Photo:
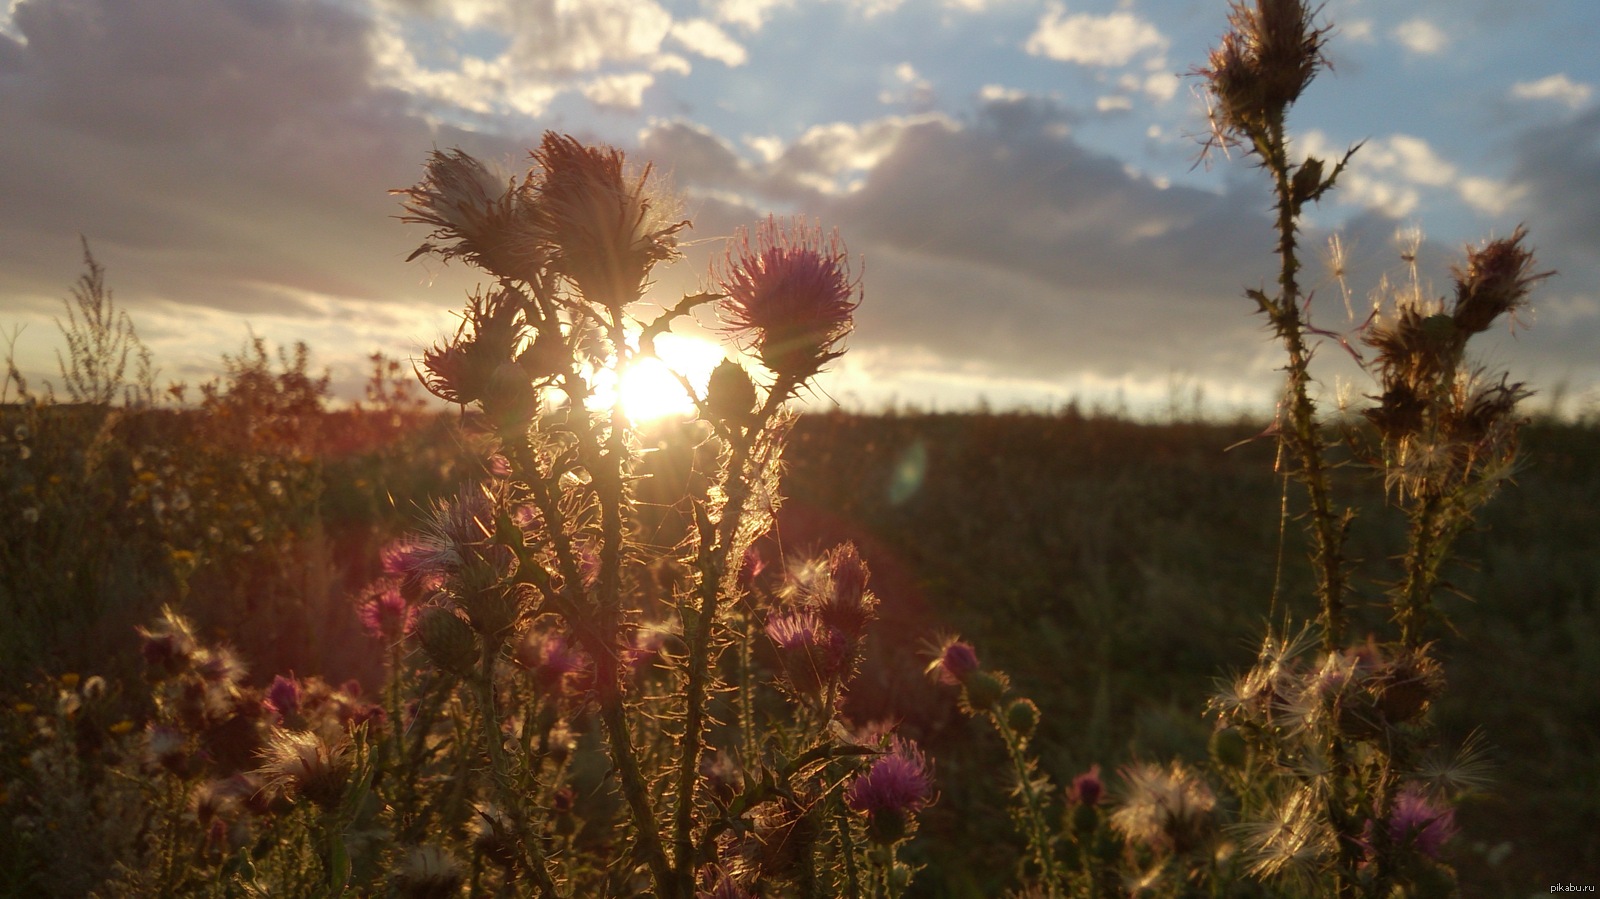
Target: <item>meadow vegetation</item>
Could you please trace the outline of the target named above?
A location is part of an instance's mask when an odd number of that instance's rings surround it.
[[[1286,354],[1284,398],[1275,422],[1142,424],[1086,415],[796,415],[789,406],[842,351],[864,289],[840,237],[802,219],[768,219],[740,232],[708,273],[709,290],[663,308],[641,302],[655,267],[675,259],[684,222],[654,176],[613,149],[547,133],[524,176],[498,176],[461,151],[431,153],[421,183],[399,191],[406,221],[430,230],[417,252],[477,267],[487,280],[466,302],[459,330],[408,365],[376,355],[365,401],[336,412],[305,345],[277,351],[253,339],[208,384],[157,392],[153,362],[92,257],[66,305],[60,396],[8,368],[0,417],[0,695],[0,894],[14,896],[1000,896],[1496,896],[1526,894],[1600,869],[1595,851],[1599,565],[1587,550],[1600,482],[1600,437],[1584,424],[1526,426],[1524,386],[1471,361],[1469,339],[1514,317],[1543,277],[1521,232],[1467,249],[1446,299],[1405,277],[1347,341],[1316,328],[1298,280],[1300,213],[1334,187],[1346,161],[1296,158],[1287,138],[1287,112],[1321,67],[1327,28],[1298,0],[1235,5],[1225,37],[1197,74],[1211,102],[1214,148],[1240,148],[1274,181],[1278,274],[1248,298]],[[653,355],[656,340],[698,309],[712,309],[745,363],[723,362],[682,422],[638,423],[598,385]],[[1319,408],[1311,364],[1317,346],[1360,355],[1375,381],[1362,409]]]

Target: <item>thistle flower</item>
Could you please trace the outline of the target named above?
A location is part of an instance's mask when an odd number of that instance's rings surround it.
[[[1526,305],[1526,297],[1535,283],[1553,275],[1553,271],[1533,273],[1534,254],[1520,245],[1527,231],[1519,226],[1510,238],[1495,240],[1477,249],[1468,249],[1466,264],[1453,270],[1457,291],[1453,315],[1455,323],[1466,333],[1478,333],[1486,330],[1495,319],[1504,314],[1514,315],[1518,309]]]
[[[865,588],[871,573],[852,542],[845,542],[827,555],[827,577],[823,579],[822,590],[813,597],[814,607],[822,623],[838,631],[851,640],[859,640],[864,634],[866,626],[874,616],[876,600]]]
[[[765,631],[776,647],[789,682],[798,695],[810,697],[820,695],[824,688],[838,680],[847,670],[849,663],[849,648],[843,634],[822,622],[810,609],[773,615],[767,622]]]
[[[1146,763],[1130,765],[1121,770],[1127,791],[1120,806],[1112,815],[1110,823],[1128,839],[1155,848],[1181,853],[1197,847],[1210,827],[1216,798],[1212,790],[1181,762],[1174,761],[1168,769]]]
[[[477,159],[458,149],[447,152],[431,152],[423,181],[411,188],[394,190],[390,193],[408,198],[401,203],[408,214],[400,217],[401,222],[434,226],[429,242],[424,242],[408,258],[407,262],[425,253],[436,252],[445,260],[460,257],[502,278],[535,282],[540,276],[547,253],[539,237],[532,194],[527,180],[519,185],[515,178],[496,175]]]
[[[261,764],[257,771],[266,786],[281,789],[287,794],[303,796],[325,810],[331,808],[340,801],[353,767],[346,743],[342,740],[331,745],[313,732],[274,729],[261,753]]]
[[[1322,51],[1328,29],[1313,27],[1314,11],[1301,0],[1257,0],[1252,4],[1237,2],[1232,5],[1229,16],[1230,31],[1224,34],[1218,47],[1210,51],[1208,65],[1193,72],[1204,78],[1215,103],[1211,111],[1214,143],[1226,144],[1239,137],[1251,140],[1261,134],[1269,120],[1280,119],[1287,107],[1296,101],[1321,67],[1327,64]]]
[[[295,716],[300,709],[301,691],[300,682],[291,676],[277,675],[266,691],[264,699],[264,706],[278,715],[280,719]]]
[[[539,148],[533,155],[544,171],[537,186],[539,234],[551,250],[550,269],[574,282],[587,300],[612,308],[621,308],[641,296],[652,266],[677,255],[676,236],[689,222],[671,220],[676,204],[652,182],[650,166],[632,180],[625,176],[623,152],[607,146],[588,147],[569,136],[547,131]]]
[[[1104,787],[1101,778],[1101,765],[1095,764],[1087,771],[1075,776],[1069,789],[1068,797],[1071,802],[1078,805],[1093,806],[1098,804],[1104,793]]]
[[[908,816],[920,811],[933,800],[931,770],[926,758],[913,742],[896,737],[891,739],[890,751],[876,759],[866,772],[856,777],[846,789],[843,800],[850,809],[867,815],[869,819],[869,833],[877,842],[894,842],[904,836]]]
[[[171,676],[190,669],[195,662],[199,646],[190,623],[170,608],[163,607],[160,619],[149,628],[135,627],[141,639],[141,654],[148,668],[159,677]]]
[[[836,230],[824,237],[821,227],[797,219],[784,223],[771,216],[751,234],[743,227],[735,234],[720,265],[714,265],[713,276],[725,298],[718,308],[727,328],[741,343],[753,347],[763,364],[777,376],[798,384],[820,372],[825,364],[843,353],[834,347],[853,329],[853,313],[860,301],[857,281],[851,281],[846,250]]]
[[[447,851],[436,845],[430,844],[410,849],[395,876],[397,894],[405,899],[445,899],[456,895],[466,878],[459,861]]]
[[[172,773],[181,775],[187,770],[189,759],[189,749],[186,738],[175,728],[166,725],[150,724],[146,732],[145,745],[145,760],[152,767],[160,767]]]
[[[974,648],[970,644],[953,637],[945,640],[937,650],[937,654],[926,670],[941,682],[953,686],[961,685],[973,674],[980,670],[980,664]]]
[[[393,578],[382,578],[367,587],[358,606],[358,614],[364,628],[373,638],[392,643],[409,633],[414,623],[416,610],[407,601],[402,592],[400,582]]]
[[[521,667],[529,671],[543,693],[553,696],[560,696],[568,692],[571,680],[588,665],[588,659],[583,653],[571,645],[563,635],[549,632],[543,633],[531,632],[515,649],[513,659]]]
[[[1388,824],[1390,838],[1396,845],[1408,845],[1429,858],[1438,859],[1444,844],[1454,837],[1458,830],[1452,808],[1437,806],[1415,786],[1408,786],[1396,796]]]

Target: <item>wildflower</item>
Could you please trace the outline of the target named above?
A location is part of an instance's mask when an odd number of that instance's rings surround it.
[[[798,218],[784,225],[771,216],[752,235],[743,227],[736,233],[721,264],[714,267],[713,276],[725,297],[719,309],[727,328],[754,349],[764,365],[781,378],[797,385],[818,373],[826,363],[842,354],[834,348],[853,329],[853,312],[859,304],[858,281],[851,281],[846,249],[835,230],[825,239],[820,226],[808,226]]]
[[[814,697],[821,694],[824,688],[837,681],[849,667],[849,650],[844,634],[822,622],[814,612],[805,610],[774,615],[767,622],[765,632],[777,648],[791,687],[801,696]]]
[[[1070,801],[1076,804],[1091,806],[1097,805],[1104,794],[1104,788],[1100,773],[1100,765],[1094,764],[1089,770],[1074,777],[1068,794]]]
[[[1399,845],[1409,845],[1428,858],[1438,859],[1442,848],[1458,832],[1453,809],[1436,807],[1419,789],[1413,786],[1403,790],[1397,795],[1389,821],[1390,840]]]
[[[569,136],[547,132],[534,156],[544,171],[537,187],[539,234],[549,247],[551,270],[569,278],[588,300],[617,309],[640,297],[652,266],[677,255],[676,234],[688,225],[688,221],[671,221],[676,204],[652,182],[648,165],[634,180],[625,176],[623,152],[607,146],[588,147]]]
[[[353,766],[346,743],[342,740],[331,745],[313,732],[277,729],[273,731],[265,748],[260,752],[261,762],[258,772],[267,786],[281,789],[288,794],[303,796],[324,810],[334,807],[341,799]]]
[[[1174,761],[1168,769],[1152,764],[1136,764],[1123,768],[1122,775],[1128,787],[1121,807],[1112,814],[1112,825],[1132,841],[1179,853],[1195,848],[1209,829],[1217,799],[1211,789],[1182,763]]]
[[[164,608],[160,619],[149,629],[141,627],[135,628],[141,639],[141,654],[147,666],[159,677],[170,676],[189,669],[194,662],[198,647],[192,628],[188,621],[169,608]]]
[[[411,630],[415,617],[415,608],[408,603],[400,588],[400,584],[396,579],[386,578],[375,582],[368,587],[357,611],[363,626],[372,637],[390,643],[395,642]]]
[[[911,741],[892,737],[890,751],[876,759],[867,771],[851,782],[844,795],[845,804],[853,810],[867,815],[869,819],[869,833],[877,842],[894,843],[905,835],[908,815],[918,812],[932,801],[932,786],[931,773],[927,760]]]
[[[1250,139],[1294,103],[1312,80],[1318,68],[1327,64],[1322,51],[1328,29],[1313,27],[1314,11],[1301,0],[1257,0],[1252,4],[1234,2],[1229,15],[1230,31],[1223,35],[1220,45],[1210,52],[1208,66],[1194,72],[1205,79],[1216,105],[1211,112],[1217,142],[1226,142],[1238,137]]]
[[[276,675],[264,698],[265,707],[278,715],[280,719],[296,716],[300,708],[301,690],[300,683],[291,674],[290,676]]]
[[[724,359],[712,371],[707,382],[705,406],[715,419],[737,424],[747,419],[755,409],[757,398],[755,387],[748,374],[741,365],[731,359]]]
[[[1551,276],[1554,272],[1531,273],[1534,262],[1533,252],[1520,246],[1527,230],[1519,226],[1510,238],[1492,241],[1479,249],[1469,249],[1465,266],[1453,269],[1457,290],[1453,316],[1455,324],[1468,333],[1478,333],[1486,330],[1494,320],[1503,314],[1515,314],[1516,310],[1525,305],[1527,296],[1533,284]]]
[[[827,559],[827,576],[821,596],[816,597],[816,611],[822,622],[843,634],[849,639],[858,640],[863,636],[867,623],[873,618],[876,599],[864,589],[871,574],[852,542],[846,542],[829,553]]]
[[[404,197],[402,222],[434,226],[429,242],[423,242],[407,261],[425,253],[436,252],[445,260],[460,257],[500,277],[528,281],[539,278],[546,252],[537,236],[530,184],[492,174],[483,163],[459,149],[447,153],[434,151],[429,158],[424,179],[414,187],[390,192]]]
[[[974,648],[970,644],[955,638],[949,638],[938,649],[937,655],[927,668],[928,673],[935,676],[943,683],[954,686],[964,683],[970,676],[979,671],[980,664]]]

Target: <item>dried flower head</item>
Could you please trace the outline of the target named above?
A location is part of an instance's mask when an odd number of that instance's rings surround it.
[[[743,227],[736,232],[721,263],[714,266],[713,276],[725,298],[719,308],[727,329],[752,348],[770,371],[797,384],[817,374],[826,363],[842,354],[836,345],[853,329],[853,314],[860,301],[857,281],[851,279],[846,250],[836,231],[824,237],[821,227],[797,219],[784,223],[771,216],[751,234]]]
[[[492,173],[481,161],[458,149],[447,152],[434,151],[425,166],[425,178],[414,187],[390,191],[405,198],[401,203],[408,214],[399,217],[402,222],[434,226],[429,241],[420,245],[407,260],[432,251],[446,260],[460,257],[502,278],[530,281],[538,280],[546,253],[539,239],[529,182]]]
[[[286,794],[303,796],[324,809],[332,808],[340,801],[354,765],[345,740],[330,744],[314,732],[274,729],[261,753],[261,764],[257,772],[267,786],[282,789]]]
[[[1240,138],[1250,141],[1263,133],[1268,121],[1278,120],[1310,83],[1318,69],[1327,64],[1322,52],[1328,29],[1314,26],[1315,11],[1302,0],[1257,0],[1253,3],[1234,2],[1229,13],[1230,30],[1224,34],[1218,47],[1210,52],[1208,64],[1193,73],[1204,78],[1214,102],[1211,111],[1214,143],[1226,145]]]
[[[876,598],[865,589],[871,573],[852,542],[845,542],[827,554],[826,576],[819,585],[822,589],[811,597],[816,613],[824,624],[835,629],[851,640],[860,640],[864,635],[866,626],[875,616]]]
[[[301,696],[301,684],[292,674],[288,676],[276,675],[272,683],[267,689],[263,700],[266,707],[277,714],[280,719],[294,716],[299,712]]]
[[[1217,798],[1209,786],[1181,762],[1174,761],[1167,769],[1147,762],[1131,765],[1121,770],[1127,790],[1121,804],[1111,817],[1112,825],[1130,840],[1155,848],[1181,853],[1197,847],[1210,829]]]
[[[648,166],[634,178],[626,174],[623,152],[608,146],[587,147],[570,136],[547,131],[539,148],[533,155],[544,171],[537,188],[540,232],[551,251],[550,269],[574,282],[587,300],[617,309],[637,299],[642,293],[653,265],[677,256],[676,236],[689,222],[673,219],[677,203],[653,180]]]
[[[429,844],[412,848],[394,876],[397,895],[406,899],[445,899],[456,895],[466,878],[460,862],[446,850],[436,845]]]
[[[1455,322],[1466,333],[1478,333],[1486,330],[1497,317],[1508,314],[1514,317],[1517,310],[1526,305],[1526,298],[1534,284],[1553,275],[1554,271],[1534,272],[1534,253],[1521,245],[1527,229],[1518,226],[1510,238],[1494,240],[1477,249],[1468,248],[1465,265],[1453,269],[1456,286],[1456,298],[1453,314]]]

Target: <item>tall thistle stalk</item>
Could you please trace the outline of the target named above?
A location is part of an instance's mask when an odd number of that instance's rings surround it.
[[[1328,652],[1342,644],[1346,623],[1346,565],[1343,546],[1353,512],[1336,506],[1331,494],[1329,461],[1314,398],[1309,394],[1311,353],[1299,279],[1298,227],[1302,209],[1331,189],[1353,153],[1353,149],[1329,171],[1325,162],[1312,156],[1297,164],[1291,161],[1287,125],[1288,111],[1326,62],[1322,54],[1327,29],[1314,26],[1314,12],[1299,0],[1262,0],[1254,6],[1234,4],[1229,17],[1231,28],[1199,74],[1205,79],[1211,93],[1212,146],[1225,148],[1240,144],[1257,156],[1274,183],[1278,263],[1277,292],[1248,291],[1286,349],[1287,375],[1279,438],[1309,498],[1309,527],[1323,645]]]
[[[1340,897],[1387,896],[1394,890],[1430,892],[1452,874],[1435,860],[1439,845],[1454,826],[1447,802],[1464,784],[1428,778],[1420,765],[1437,741],[1426,716],[1444,681],[1425,635],[1452,543],[1511,470],[1516,448],[1515,406],[1527,393],[1519,383],[1492,382],[1463,361],[1467,340],[1525,303],[1527,292],[1545,273],[1532,272],[1532,254],[1521,246],[1524,231],[1468,251],[1466,266],[1457,270],[1454,303],[1427,300],[1418,281],[1364,327],[1359,339],[1377,352],[1369,367],[1383,389],[1377,406],[1366,411],[1381,448],[1366,458],[1384,473],[1385,487],[1409,520],[1402,576],[1388,592],[1398,640],[1347,649],[1349,574],[1343,546],[1353,514],[1331,498],[1329,449],[1310,390],[1311,328],[1300,286],[1297,234],[1304,206],[1330,191],[1356,149],[1331,166],[1314,156],[1294,162],[1287,133],[1288,111],[1326,62],[1321,52],[1327,32],[1303,0],[1259,0],[1232,5],[1229,30],[1198,73],[1208,86],[1213,130],[1207,148],[1243,145],[1273,179],[1279,270],[1275,292],[1247,291],[1282,342],[1289,361],[1279,441],[1309,499],[1310,554],[1319,608],[1320,656],[1310,652],[1306,640],[1268,635],[1257,666],[1212,702],[1222,722],[1214,749],[1241,794],[1244,842],[1255,874],[1313,893],[1322,888]]]

